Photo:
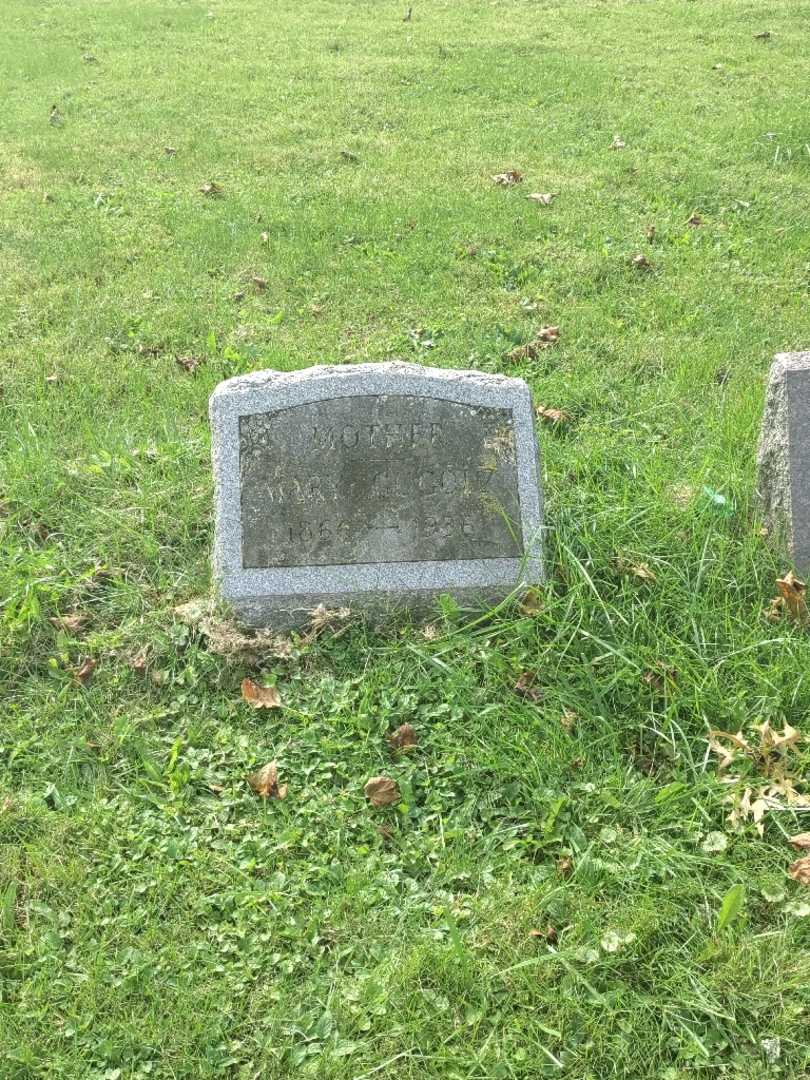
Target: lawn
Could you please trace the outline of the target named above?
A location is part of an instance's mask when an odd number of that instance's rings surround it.
[[[774,352],[810,347],[810,3],[805,0],[416,0],[408,22],[404,0],[4,0],[2,4],[0,198],[0,1076],[57,1080],[316,1077],[331,1080],[571,1080],[801,1077],[810,1074],[810,890],[789,877],[791,835],[809,827],[800,806],[770,808],[760,835],[744,805],[782,770],[802,793],[810,742],[761,754],[758,743],[790,725],[810,736],[810,637],[799,625],[763,615],[789,563],[762,533],[754,496],[756,443],[766,372]],[[293,639],[285,655],[223,655],[174,609],[207,593],[213,509],[206,399],[220,379],[252,370],[395,358],[524,376],[538,404],[566,413],[563,423],[538,421],[547,506],[549,579],[532,603],[482,615],[440,606],[432,623],[378,634],[354,621]],[[721,774],[709,731],[742,731],[750,746]],[[375,811],[363,796],[365,780],[380,773],[397,780],[402,801]],[[261,800],[244,777],[274,759],[288,796]],[[244,676],[277,685],[282,708],[255,711],[239,692]],[[543,326],[559,326],[559,341],[521,359],[508,356]],[[386,736],[404,722],[416,729],[418,747],[392,754]],[[524,177],[509,187],[490,178],[509,169]]]

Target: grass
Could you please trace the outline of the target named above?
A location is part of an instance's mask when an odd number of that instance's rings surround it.
[[[727,792],[706,752],[706,731],[790,722],[808,733],[810,641],[798,628],[761,617],[786,562],[762,539],[751,492],[764,377],[772,354],[810,343],[810,165],[805,96],[809,2],[584,0],[441,3],[390,3],[223,0],[4,0],[0,72],[5,107],[0,165],[0,479],[0,667],[3,719],[0,735],[0,1072],[4,1078],[289,1077],[427,1079],[800,1077],[809,1071],[810,941],[802,887],[786,877],[798,814],[769,813],[764,831],[726,832]],[[250,370],[392,357],[524,375],[539,402],[571,413],[571,425],[540,430],[548,508],[550,578],[539,615],[508,609],[482,622],[446,608],[430,641],[415,627],[384,638],[353,624],[255,668],[219,657],[172,609],[207,590],[212,507],[206,400],[219,379]],[[284,709],[255,713],[239,696],[245,674],[277,681]],[[544,324],[560,325],[560,342],[535,360],[512,365],[504,356]],[[276,758],[288,798],[260,802],[243,777]],[[382,772],[399,781],[402,804],[373,812],[362,796],[366,778]],[[384,736],[403,721],[418,729],[419,749],[392,761]],[[537,701],[513,691],[522,672],[536,673]],[[504,190],[489,176],[515,167],[525,182]],[[617,559],[651,568],[655,582],[619,572]],[[69,611],[88,616],[75,633],[50,621]],[[525,199],[531,191],[560,193],[548,208]],[[710,833],[727,833],[725,851],[703,850]],[[89,658],[97,669],[83,685],[73,673]]]

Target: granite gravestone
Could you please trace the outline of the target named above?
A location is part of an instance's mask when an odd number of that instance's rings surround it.
[[[540,581],[542,505],[530,393],[521,379],[392,363],[310,368],[296,373],[260,372],[227,380],[218,386],[210,401],[216,495],[215,575],[219,592],[241,622],[251,626],[281,629],[304,624],[317,605],[363,611],[378,617],[396,609],[426,610],[437,596],[449,593],[462,603],[497,602],[520,585]]]
[[[770,371],[759,451],[759,490],[766,521],[773,535],[787,546],[795,567],[802,573],[810,572],[810,352],[777,354]]]

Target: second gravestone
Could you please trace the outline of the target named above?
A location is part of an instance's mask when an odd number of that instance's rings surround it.
[[[521,379],[392,363],[310,368],[296,373],[260,372],[228,380],[216,388],[210,402],[216,494],[215,574],[220,594],[245,625],[282,629],[304,624],[317,605],[349,608],[378,616],[397,609],[426,610],[437,596],[448,593],[463,603],[496,602],[520,585],[540,581],[542,506],[530,392]]]

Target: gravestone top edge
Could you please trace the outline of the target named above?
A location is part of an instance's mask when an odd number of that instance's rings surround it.
[[[306,386],[327,395],[342,385],[352,384],[359,388],[368,382],[370,392],[380,392],[376,385],[381,378],[395,383],[406,383],[417,387],[431,384],[438,390],[462,386],[472,390],[528,393],[528,388],[524,380],[514,377],[462,369],[432,367],[399,360],[348,365],[319,365],[288,372],[264,370],[233,377],[222,382],[215,388],[210,398],[212,410],[220,399],[265,390],[279,393],[288,388]]]
[[[775,355],[769,370],[769,381],[774,382],[789,372],[810,370],[810,351],[781,352]]]

